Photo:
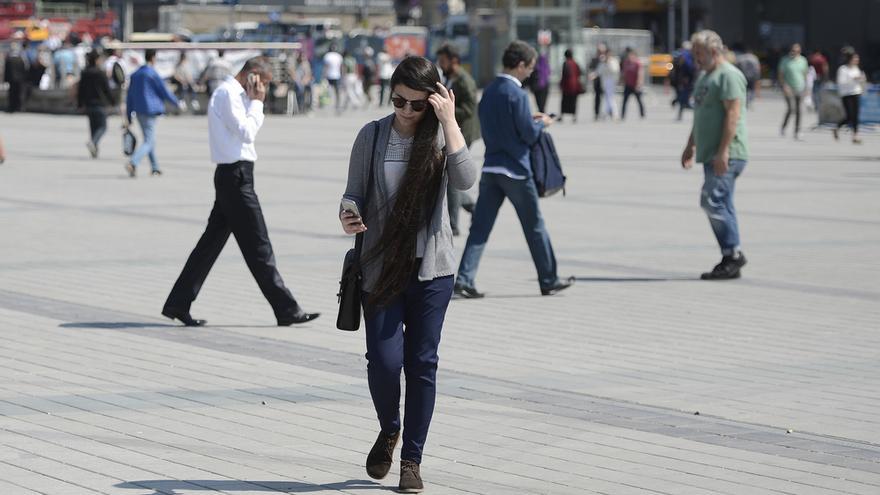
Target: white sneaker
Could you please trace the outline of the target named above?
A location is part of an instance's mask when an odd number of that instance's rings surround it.
[[[91,141],[90,141],[86,143],[86,144],[91,156],[93,159],[97,158],[98,154],[98,150],[96,145]]]

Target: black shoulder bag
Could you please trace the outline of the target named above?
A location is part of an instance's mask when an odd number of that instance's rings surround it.
[[[364,239],[363,232],[356,235],[355,247],[347,251],[344,260],[338,296],[339,308],[336,325],[338,329],[348,331],[355,331],[359,329],[361,319],[362,267],[360,262]],[[374,128],[374,134],[364,203],[361,207],[361,218],[365,220],[370,197],[370,193],[373,187],[374,167],[374,162],[379,131],[379,126],[377,122]]]

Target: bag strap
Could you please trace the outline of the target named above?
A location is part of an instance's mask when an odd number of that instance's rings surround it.
[[[378,122],[374,121],[374,133],[371,151],[367,185],[364,203],[361,209],[361,216],[362,220],[366,220],[367,207],[369,204],[371,193],[373,187],[374,171],[374,163],[379,132],[380,127]],[[359,232],[356,236],[355,249],[357,263],[360,264],[360,256],[362,251],[364,239],[364,234]]]

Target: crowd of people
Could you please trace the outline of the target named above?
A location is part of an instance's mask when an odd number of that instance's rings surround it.
[[[576,122],[578,97],[593,87],[595,120],[623,118],[632,97],[645,117],[642,95],[646,69],[633,49],[618,57],[602,43],[583,71],[570,50],[565,52],[560,87],[562,98],[559,116],[546,113],[550,68],[547,53],[515,40],[503,52],[500,72],[479,95],[475,81],[462,66],[462,55],[455,45],[445,44],[434,53],[436,63],[419,56],[407,57],[395,68],[388,53],[365,50],[361,61],[334,46],[321,58],[322,73],[337,113],[371,104],[392,106],[392,114],[363,126],[354,141],[338,216],[343,233],[360,236],[357,265],[361,271],[369,390],[378,416],[379,434],[365,461],[367,475],[381,480],[389,473],[396,444],[401,443],[399,489],[410,494],[424,489],[420,466],[435,405],[438,352],[445,314],[453,296],[469,299],[483,298],[475,283],[480,261],[502,205],[508,199],[515,209],[535,267],[538,293],[549,297],[573,287],[574,277],[560,277],[550,235],[541,211],[531,152],[547,128],[569,116]],[[197,77],[183,52],[173,72],[174,91],[155,70],[156,50],[147,50],[137,70],[127,71],[118,52],[92,49],[83,53],[83,68],[78,73],[75,53],[56,57],[55,84],[76,89],[76,103],[89,118],[89,152],[96,157],[106,126],[106,110],[125,102],[123,114],[127,127],[137,122],[143,138],[126,159],[125,171],[135,178],[140,162],[149,159],[154,177],[162,174],[157,157],[156,126],[166,107],[196,109],[200,87],[209,93],[207,142],[214,165],[215,200],[207,224],[164,303],[161,313],[190,327],[207,323],[189,312],[229,236],[234,235],[246,262],[280,326],[306,323],[321,315],[304,311],[282,279],[254,185],[257,136],[264,123],[264,105],[272,99],[273,87],[288,83],[299,111],[306,111],[316,100],[312,62],[300,53],[250,59],[236,72],[220,51]],[[679,164],[685,169],[702,165],[701,203],[720,251],[721,262],[699,276],[705,280],[739,279],[745,264],[733,194],[750,157],[745,114],[760,79],[760,61],[748,50],[730,51],[714,31],[699,31],[676,53],[671,81],[679,114],[691,108],[695,116]],[[827,59],[803,57],[795,44],[775,69],[788,107],[780,130],[784,134],[793,116],[794,136],[799,138],[802,102],[829,74]],[[858,142],[858,100],[866,81],[857,53],[848,49],[835,78],[853,133],[853,142]],[[31,69],[18,46],[6,60],[6,82]],[[461,208],[472,214],[462,257],[456,262],[452,238],[462,233]],[[470,155],[471,145],[481,138],[486,146],[481,170]],[[534,93],[538,111],[533,113],[526,86]],[[20,109],[20,100],[10,98],[10,112]],[[616,105],[618,84],[624,85],[620,106]],[[479,191],[475,201],[467,193],[476,183]],[[400,401],[405,394],[405,413],[401,420]],[[401,391],[400,374],[405,373],[406,389]]]
[[[364,462],[367,474],[374,479],[385,479],[393,465],[396,446],[401,443],[399,491],[416,494],[425,488],[420,468],[435,407],[439,348],[445,316],[453,296],[471,299],[483,298],[475,283],[478,266],[501,205],[508,199],[516,210],[536,269],[541,296],[552,296],[570,288],[575,279],[559,277],[554,250],[540,208],[530,151],[555,119],[542,112],[533,112],[524,85],[538,66],[539,55],[529,44],[514,40],[503,53],[500,72],[477,101],[476,86],[461,68],[459,51],[448,45],[437,50],[438,65],[421,56],[406,57],[392,72],[388,87],[393,113],[363,126],[353,141],[345,190],[339,203],[338,218],[344,233],[357,236],[354,265],[364,314],[368,386],[378,421],[378,435]],[[253,58],[234,76],[227,76],[209,103],[209,139],[217,198],[204,231],[167,298],[161,314],[192,327],[207,323],[190,315],[190,309],[230,234],[235,236],[245,260],[281,326],[304,323],[320,316],[303,310],[281,278],[253,184],[257,134],[264,123],[263,106],[273,75],[265,59]],[[745,169],[749,153],[745,114],[747,83],[743,73],[727,61],[722,40],[715,32],[701,31],[693,36],[694,59],[701,72],[695,83],[694,120],[680,163],[687,170],[697,161],[703,166],[702,204],[721,250],[722,261],[700,277],[706,280],[738,279],[747,260],[742,252],[733,196],[735,182]],[[465,247],[456,270],[450,192],[462,193],[477,183],[479,190]],[[470,144],[481,137],[487,147],[481,170],[470,155]],[[153,80],[148,68],[144,81]],[[407,384],[401,389],[401,373]],[[406,404],[401,416],[401,398]]]

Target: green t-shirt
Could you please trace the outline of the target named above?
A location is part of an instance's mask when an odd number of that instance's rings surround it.
[[[695,83],[694,94],[695,105],[693,131],[696,148],[696,160],[700,163],[709,163],[719,149],[726,112],[723,101],[737,99],[740,103],[740,114],[736,127],[736,133],[729,147],[729,158],[734,159],[748,160],[748,145],[745,125],[746,119],[746,80],[741,71],[729,63],[723,62],[710,73],[703,73]]]
[[[778,67],[778,71],[782,76],[786,84],[792,88],[795,93],[803,93],[806,83],[806,75],[808,68],[808,61],[804,56],[800,55],[794,58],[788,55],[781,59]]]

